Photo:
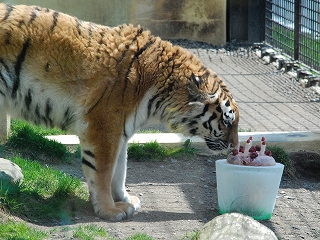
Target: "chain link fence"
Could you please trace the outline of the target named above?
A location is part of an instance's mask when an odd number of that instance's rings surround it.
[[[267,0],[266,3],[265,26],[265,42],[275,47],[280,49],[294,59],[299,61],[307,65],[316,70],[320,70],[320,0]]]

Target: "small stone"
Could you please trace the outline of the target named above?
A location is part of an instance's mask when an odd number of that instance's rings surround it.
[[[295,197],[289,196],[285,196],[285,198],[290,199],[295,199]]]
[[[175,159],[171,159],[171,163],[176,163],[178,161]]]

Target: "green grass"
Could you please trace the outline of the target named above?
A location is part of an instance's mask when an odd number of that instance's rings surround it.
[[[274,146],[270,145],[266,148],[272,152],[272,156],[276,161],[277,162],[283,164],[285,167],[284,171],[286,172],[284,173],[288,173],[292,171],[293,171],[293,165],[290,159],[289,153],[287,152],[281,147],[273,145]]]
[[[70,157],[70,153],[67,147],[53,140],[46,139],[42,134],[37,131],[30,125],[19,125],[19,127],[15,126],[12,131],[12,133],[6,145],[11,148],[17,151],[25,157],[29,157],[33,159],[43,159],[43,154],[45,159],[49,158],[50,159],[55,159],[66,160]]]
[[[150,129],[152,128],[149,129],[139,130],[138,133],[149,133],[147,134],[151,133],[154,134],[159,133],[163,133],[161,131],[156,129]]]
[[[0,183],[0,209],[6,209],[9,211],[13,212],[13,211],[18,209],[22,204],[23,203],[19,203],[16,199],[16,196],[18,196],[20,192],[20,183],[13,184],[7,181],[3,180],[1,180]]]
[[[25,178],[21,184],[9,185],[2,181],[0,187],[0,208],[5,209],[11,213],[18,215],[23,215],[30,220],[45,216],[48,221],[55,219],[58,221],[69,221],[69,215],[72,214],[70,209],[64,209],[64,204],[71,199],[88,199],[87,191],[83,188],[79,179],[72,177],[61,171],[55,170],[46,166],[40,165],[49,161],[59,162],[68,160],[72,157],[79,157],[79,149],[74,155],[63,145],[57,142],[45,138],[43,135],[48,133],[48,132],[27,124],[22,121],[13,121],[12,129],[12,133],[7,143],[1,146],[0,152],[1,156],[10,159],[21,167]],[[38,160],[39,162],[33,161]]]
[[[146,234],[140,233],[138,233],[126,239],[127,240],[152,240],[154,239]]]
[[[23,222],[18,222],[9,221],[0,223],[0,239],[13,240],[42,240],[50,238],[50,233],[46,231],[42,231],[36,228],[27,226],[27,224]],[[64,227],[64,232],[68,232],[71,231],[72,239],[85,240],[105,239],[110,240],[116,240],[116,238],[112,236],[103,228],[94,224],[88,224],[84,225],[81,225],[77,227]],[[138,233],[125,239],[126,240],[153,240],[153,238],[143,233]],[[182,238],[185,239],[196,239],[194,238]],[[50,232],[55,232],[58,230],[56,229]]]
[[[186,233],[184,237],[183,236],[182,240],[197,240],[199,235],[200,231],[196,231],[192,233]]]
[[[24,223],[22,222],[19,223],[11,221],[9,221],[5,223],[0,223],[0,239],[13,240],[40,240],[45,239],[48,235],[46,232],[38,230],[34,228],[31,228]]]
[[[69,209],[64,206],[67,202],[74,201],[81,202],[86,202],[88,198],[88,194],[82,185],[80,179],[68,175],[64,172],[43,166],[38,162],[37,162],[16,157],[11,160],[20,166],[24,174],[23,182],[17,186],[15,185],[9,188],[4,188],[0,193],[0,208],[5,209],[10,213],[32,221],[40,218],[43,220],[64,222],[71,218],[72,212],[75,209]]]
[[[181,147],[178,147],[166,148],[167,157],[184,157],[188,158],[189,156],[193,156],[196,154],[197,150],[191,146],[191,142],[192,143],[190,139],[187,139],[183,144]]]
[[[175,157],[180,156],[187,157],[195,154],[196,150],[196,149],[191,147],[191,142],[188,138],[188,140],[186,140],[182,147],[170,148],[166,148],[155,141],[146,143],[145,144],[137,143],[133,143],[129,145],[128,150],[128,158],[135,161],[149,161],[162,160],[168,157]]]
[[[101,237],[101,238],[110,240],[116,238],[111,237],[102,227],[99,227],[93,224],[88,224],[90,225],[82,225],[77,227],[74,232],[73,235],[74,238],[82,240],[92,240],[97,239],[94,237]]]
[[[128,157],[136,161],[144,161],[158,159],[164,158],[166,156],[166,152],[164,148],[159,144],[155,141],[154,142],[144,143],[146,144],[134,143],[130,144],[128,148]]]
[[[12,119],[10,129],[11,127],[11,132],[18,132],[22,129],[27,126],[32,129],[32,131],[38,134],[43,136],[54,135],[62,135],[66,134],[66,132],[56,128],[48,128],[41,126],[37,126],[29,124],[27,121],[23,120],[18,120]]]

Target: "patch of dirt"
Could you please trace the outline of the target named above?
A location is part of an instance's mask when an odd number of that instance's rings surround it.
[[[144,233],[156,239],[182,239],[186,233],[191,233],[200,229],[207,222],[219,215],[218,210],[215,169],[215,160],[222,157],[202,156],[196,156],[192,159],[184,160],[171,158],[165,161],[157,162],[133,162],[129,161],[127,175],[127,188],[131,195],[139,196],[143,206],[132,219],[121,222],[109,222],[100,220],[94,214],[90,202],[81,202],[81,208],[75,208],[74,216],[66,222],[49,223],[38,219],[34,226],[53,231],[49,239],[71,239],[70,232],[64,226],[74,227],[81,224],[95,224],[102,227],[118,239],[123,239],[137,233]],[[283,176],[279,191],[275,209],[270,221],[259,221],[274,231],[279,239],[320,239],[320,182],[309,174],[303,174],[299,173],[298,177]],[[53,166],[73,175],[80,177],[84,180],[80,160],[69,165],[57,165]],[[294,163],[301,162],[301,157],[311,156],[320,159],[317,153],[301,156],[302,152],[289,154]]]

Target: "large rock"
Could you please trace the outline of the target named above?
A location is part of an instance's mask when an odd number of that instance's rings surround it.
[[[198,240],[237,240],[241,239],[252,240],[276,240],[277,238],[273,232],[268,228],[252,218],[248,216],[243,215],[239,213],[228,213],[217,217],[212,220],[203,226],[199,233]]]
[[[0,158],[0,181],[6,181],[13,184],[22,181],[23,177],[22,171],[20,167],[16,164],[6,159]]]

